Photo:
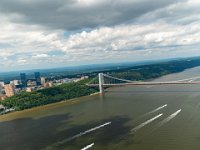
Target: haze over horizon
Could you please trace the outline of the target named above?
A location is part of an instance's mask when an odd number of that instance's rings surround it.
[[[200,56],[200,52],[199,48],[200,44],[200,8],[200,1],[196,0],[162,0],[164,1],[151,0],[61,0],[57,1],[51,0],[0,0],[0,16],[1,20],[0,24],[1,28],[0,33],[0,72],[33,69],[62,67],[93,64],[99,64],[123,62],[136,62],[140,61],[164,59],[182,57]]]

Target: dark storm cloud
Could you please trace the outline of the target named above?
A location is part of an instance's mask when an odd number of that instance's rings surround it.
[[[85,28],[94,28],[102,26],[112,26],[126,23],[135,19],[149,12],[151,12],[178,2],[181,1],[181,2],[186,0],[123,0],[71,0],[0,0],[0,13],[7,15],[10,20],[14,22],[18,22],[22,23],[39,25],[50,28],[56,29],[75,30],[79,30]],[[17,15],[21,17],[12,17],[12,15],[16,16]]]

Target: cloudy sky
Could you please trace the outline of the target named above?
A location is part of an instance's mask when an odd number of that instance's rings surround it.
[[[138,61],[193,56],[200,56],[200,0],[56,0],[0,0],[0,72],[5,71],[26,69],[59,67],[76,65],[106,63]]]

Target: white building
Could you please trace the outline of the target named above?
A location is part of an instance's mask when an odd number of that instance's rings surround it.
[[[16,88],[19,84],[20,86],[20,80],[12,80],[14,81],[10,81],[10,84],[14,86]]]
[[[29,80],[27,82],[27,86],[36,86],[36,84],[37,86],[36,81],[33,81]]]
[[[41,77],[41,84],[44,85],[42,84],[46,83],[46,81],[45,77]]]
[[[4,87],[5,83],[4,82],[0,82],[0,87]]]
[[[26,90],[26,92],[32,92],[33,90],[33,88],[31,87],[27,87]]]

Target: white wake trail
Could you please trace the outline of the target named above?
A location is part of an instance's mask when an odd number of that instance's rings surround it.
[[[85,147],[80,150],[86,150],[93,147],[94,145],[94,143],[93,143],[89,145],[88,145]]]
[[[156,112],[168,106],[167,105],[167,104],[164,105],[159,107],[155,109],[150,112],[149,112],[145,115],[148,115]]]
[[[54,143],[55,146],[60,145],[75,139],[84,135],[89,134],[89,133],[104,127],[110,125],[111,123],[112,122],[109,122],[105,123],[101,125],[90,129],[80,133],[69,138],[68,138],[56,143],[55,145]]]
[[[140,120],[140,119],[145,117],[158,111],[168,106],[166,103],[165,105],[163,105],[154,109],[155,110],[151,110],[151,111],[146,113],[141,116],[138,117],[140,118],[138,118],[133,121],[137,121]]]
[[[172,114],[168,117],[159,123],[158,127],[159,127],[170,121],[172,119],[176,117],[181,111],[181,109]]]
[[[135,132],[145,126],[157,119],[163,115],[164,114],[160,114],[154,117],[139,125],[131,130],[133,132]]]

